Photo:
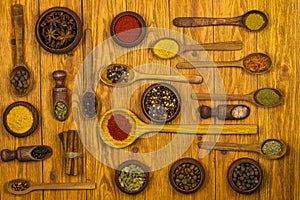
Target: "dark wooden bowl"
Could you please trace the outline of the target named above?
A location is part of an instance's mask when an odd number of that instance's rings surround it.
[[[202,185],[204,181],[205,177],[205,171],[203,167],[200,162],[192,158],[183,158],[179,160],[178,160],[172,165],[170,170],[169,173],[169,179],[172,186],[178,191],[182,193],[183,193],[187,194],[196,192]],[[174,178],[173,180],[173,175],[175,172],[178,166],[185,163],[188,163],[193,164],[199,168],[200,172],[201,179],[197,186],[190,190],[185,190],[176,185]]]
[[[36,24],[35,31],[37,39],[39,43],[45,50],[55,54],[60,54],[67,53],[73,50],[79,43],[82,37],[83,31],[83,26],[81,21],[78,15],[73,11],[65,7],[54,7],[49,9],[42,13],[38,20]],[[76,35],[74,39],[71,43],[66,46],[62,48],[54,48],[46,44],[42,36],[41,29],[41,24],[45,22],[45,18],[48,14],[52,13],[56,13],[54,12],[62,12],[68,14],[75,21],[76,29]]]
[[[229,183],[233,190],[234,190],[239,193],[246,194],[250,194],[254,192],[258,189],[261,184],[263,177],[263,173],[261,168],[258,162],[252,159],[248,158],[241,158],[233,162],[230,166],[228,170],[227,177]],[[243,163],[249,163],[253,165],[258,169],[259,173],[260,176],[258,181],[259,181],[255,187],[249,190],[243,190],[236,186],[233,180],[233,172],[237,165],[239,165]]]
[[[128,160],[119,165],[117,169],[115,171],[115,181],[118,188],[123,192],[129,194],[137,194],[141,192],[145,189],[148,184],[149,180],[149,168],[147,166],[140,162],[136,160]],[[139,166],[144,171],[146,175],[146,179],[144,185],[138,190],[133,192],[131,191],[126,190],[125,188],[121,186],[118,179],[122,169],[131,164],[133,164]]]
[[[110,29],[111,35],[114,41],[120,46],[128,48],[133,47],[141,43],[144,38],[146,34],[146,24],[143,18],[138,14],[134,12],[128,11],[118,14],[115,18],[114,18],[111,24]],[[124,42],[118,38],[118,37],[115,32],[115,28],[116,24],[120,19],[121,18],[125,16],[131,16],[138,20],[139,23],[141,27],[141,32],[139,36],[135,41],[128,43]],[[120,34],[122,34],[121,32]]]
[[[38,112],[34,106],[27,102],[22,101],[18,101],[18,102],[13,103],[7,107],[5,111],[4,110],[3,118],[3,122],[5,129],[12,135],[21,138],[21,137],[25,137],[30,135],[36,130],[38,126],[39,120]],[[33,122],[31,128],[27,131],[21,134],[19,133],[17,133],[10,129],[10,128],[7,123],[7,116],[11,110],[11,109],[15,107],[16,106],[23,106],[27,108],[32,112],[33,118]]]
[[[155,83],[157,84],[153,84],[147,88],[143,94],[141,102],[142,110],[146,117],[150,120],[158,123],[162,123],[169,122],[176,118],[180,111],[181,107],[181,99],[179,94],[177,90],[172,86],[168,84],[164,83]],[[177,109],[170,118],[169,118],[165,120],[161,120],[154,118],[148,114],[148,113],[144,105],[144,103],[146,99],[146,94],[154,88],[158,86],[163,86],[167,88],[174,93],[178,101],[178,105]]]

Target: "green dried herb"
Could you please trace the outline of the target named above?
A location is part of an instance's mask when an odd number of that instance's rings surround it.
[[[131,164],[125,167],[121,170],[119,175],[118,180],[121,186],[122,187],[129,192],[134,192],[138,191],[143,187],[146,182],[146,174],[143,169],[139,166],[134,164]]]
[[[262,148],[262,152],[265,154],[270,155],[279,155],[281,153],[282,149],[281,144],[279,142],[272,140],[270,141],[265,142]]]
[[[255,96],[255,100],[260,104],[266,106],[271,106],[275,104],[279,101],[280,96],[272,89],[265,88],[267,89],[263,89],[257,92]]]
[[[65,104],[62,102],[58,102],[55,107],[55,113],[56,117],[60,120],[64,120],[66,117],[68,112],[68,108],[67,108],[66,104]]]

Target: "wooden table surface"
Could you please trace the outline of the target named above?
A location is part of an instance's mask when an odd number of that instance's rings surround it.
[[[0,37],[1,88],[0,107],[2,114],[8,105],[16,101],[27,101],[34,105],[39,112],[41,119],[38,129],[31,136],[24,138],[16,138],[8,133],[2,124],[0,139],[2,143],[1,148],[15,149],[20,146],[43,144],[51,146],[54,152],[52,157],[42,162],[23,163],[16,161],[0,162],[0,200],[19,199],[45,200],[60,199],[206,199],[300,199],[299,180],[300,155],[299,150],[300,138],[299,117],[300,108],[299,87],[299,37],[299,0],[276,0],[272,1],[262,0],[245,1],[241,0],[166,0],[103,0],[99,1],[79,0],[35,0],[31,1],[19,0],[2,0],[0,4],[0,24],[2,29]],[[258,108],[246,102],[231,102],[245,104],[251,108],[251,115],[243,121],[225,123],[256,124],[260,127],[257,135],[240,135],[220,136],[217,141],[245,144],[258,144],[269,138],[281,139],[287,143],[290,150],[286,156],[278,160],[267,160],[254,153],[223,152],[213,151],[200,159],[197,144],[199,137],[193,136],[190,147],[180,156],[198,159],[202,164],[206,172],[205,182],[198,192],[188,195],[182,194],[173,189],[168,180],[168,174],[171,164],[151,172],[149,185],[143,192],[135,196],[124,194],[114,184],[114,170],[93,157],[100,154],[100,158],[114,164],[121,160],[116,153],[99,141],[93,141],[101,146],[102,152],[89,152],[84,149],[84,174],[74,177],[65,175],[63,168],[63,150],[57,133],[71,129],[76,129],[72,114],[65,122],[59,122],[53,117],[52,102],[52,89],[55,84],[52,77],[52,71],[61,69],[67,72],[67,86],[71,97],[77,74],[85,57],[83,51],[83,39],[73,52],[73,56],[51,54],[40,47],[34,33],[35,24],[42,11],[55,6],[63,6],[74,10],[82,19],[84,27],[92,30],[94,48],[110,37],[109,27],[114,16],[123,11],[133,11],[142,15],[148,27],[172,29],[186,35],[200,43],[241,40],[245,47],[240,51],[218,52],[207,52],[213,60],[236,60],[254,52],[264,52],[271,56],[274,65],[270,72],[262,75],[253,75],[239,69],[202,70],[200,74],[205,77],[204,84],[191,86],[195,92],[219,93],[224,86],[226,93],[243,94],[264,87],[274,87],[284,92],[284,104],[274,108]],[[24,4],[25,20],[25,59],[29,67],[33,71],[35,82],[33,89],[28,96],[20,98],[11,94],[9,90],[9,74],[13,66],[13,48],[11,42],[14,33],[11,17],[11,6],[17,3]],[[266,13],[270,23],[262,32],[253,33],[239,27],[176,28],[172,23],[173,18],[183,16],[226,17],[239,16],[251,9],[257,9]],[[242,195],[233,191],[227,182],[226,175],[229,165],[235,160],[242,157],[249,157],[259,161],[265,175],[259,191],[249,195]],[[116,90],[99,82],[97,89],[97,95],[102,106],[98,113],[98,117],[111,108],[128,108],[138,115],[142,120],[147,121],[140,108],[141,93],[154,81],[142,81],[135,85]],[[4,188],[5,182],[16,178],[25,178],[35,182],[96,182],[97,188],[91,191],[35,191],[23,196],[10,195]],[[172,74],[176,72],[184,74],[199,74],[198,70],[176,70],[175,65],[184,59],[177,57],[169,61],[155,58],[148,49],[136,49],[113,61],[134,66],[152,63],[154,67],[143,67],[143,72]],[[171,83],[179,92],[184,101],[181,114],[172,123],[198,124],[200,120],[196,110],[201,104],[213,106],[213,102],[198,102],[190,99],[190,90],[185,89],[190,85],[183,83]],[[141,154],[157,151],[173,141],[175,134],[158,134],[138,140],[124,150],[131,152],[133,147],[137,147],[140,154],[133,154],[138,160]],[[142,160],[146,165],[153,166],[168,159],[167,154],[162,154],[159,160]],[[191,60],[202,58],[206,53],[189,52],[185,55]],[[200,124],[223,123],[221,120],[201,120]],[[107,55],[113,55],[117,45],[107,46]],[[155,32],[149,32],[146,37],[148,41],[156,39]],[[188,45],[189,41],[182,40],[182,45]],[[159,64],[165,67],[155,67]],[[208,137],[203,136],[202,140]]]

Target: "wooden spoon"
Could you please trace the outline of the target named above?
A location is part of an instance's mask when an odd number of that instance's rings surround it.
[[[279,90],[272,88],[262,88],[247,94],[242,94],[244,95],[238,94],[211,94],[205,93],[207,94],[199,93],[194,93],[191,95],[192,99],[196,100],[200,100],[204,101],[208,100],[221,101],[236,101],[240,100],[249,102],[254,104],[258,106],[267,107],[273,107],[278,105],[282,103],[283,101],[283,95]],[[269,89],[274,91],[279,97],[279,98],[274,104],[270,105],[266,105],[262,104],[258,101],[257,101],[256,97],[260,90],[261,91],[266,89]]]
[[[222,51],[237,50],[241,50],[243,46],[242,42],[240,41],[225,42],[211,43],[200,44],[190,45],[180,45],[175,39],[169,38],[162,38],[155,42],[151,49],[154,55],[159,58],[164,59],[169,59],[174,58],[177,54],[182,53],[188,51]]]
[[[141,80],[160,80],[167,81],[184,82],[188,82],[192,84],[198,84],[202,83],[203,79],[201,76],[188,76],[168,75],[150,74],[146,74],[135,71],[131,66],[129,66],[122,64],[112,64],[103,69],[102,73],[101,71],[101,76],[100,78],[102,82],[110,86],[126,86],[131,84],[136,81]],[[107,74],[108,70],[113,66],[120,66],[128,71],[129,75],[128,76],[128,80],[123,82],[113,83],[107,76]]]
[[[29,181],[25,179],[14,179],[16,180],[12,180],[7,183],[7,191],[13,194],[17,194],[19,195],[26,194],[32,191],[37,190],[72,190],[91,189],[95,189],[96,186],[95,183],[50,183],[34,183]],[[21,183],[19,182],[25,183],[29,186],[22,191],[18,191],[13,189],[13,184],[16,183]]]
[[[89,119],[92,119],[96,116],[97,112],[97,107],[100,106],[96,95],[94,90],[92,89],[94,88],[92,84],[94,84],[94,77],[92,69],[93,69],[93,56],[91,55],[87,57],[90,52],[92,52],[93,48],[92,39],[92,34],[91,29],[86,29],[85,32],[85,40],[84,53],[85,57],[89,59],[87,63],[90,65],[84,65],[84,71],[86,75],[83,78],[84,85],[84,89],[85,91],[81,100],[82,104],[81,105],[82,109],[81,109],[83,116]]]
[[[248,12],[241,16],[229,18],[214,18],[194,17],[180,17],[176,18],[173,20],[173,24],[178,27],[193,27],[212,26],[227,25],[240,26],[245,28],[251,31],[259,31],[263,29],[267,26],[268,22],[268,18],[267,17],[263,12],[256,10],[252,10]],[[251,29],[251,27],[248,27],[246,23],[247,18],[255,16],[255,15],[259,15],[261,17],[260,26],[256,27],[254,28],[256,29]]]
[[[197,124],[189,125],[183,125],[179,124],[175,125],[164,124],[166,125],[151,124],[147,124],[139,119],[135,114],[128,110],[122,109],[113,109],[115,110],[110,110],[105,113],[101,118],[99,123],[101,127],[101,137],[104,142],[109,145],[116,148],[123,148],[133,143],[137,138],[146,133],[155,132],[160,132],[173,133],[175,132],[189,134],[205,134],[212,135],[217,134],[222,130],[221,134],[242,134],[240,135],[249,134],[256,134],[258,130],[257,125],[195,125]],[[130,132],[125,140],[122,141],[114,139],[109,133],[108,124],[109,119],[114,115],[119,115],[119,114],[125,117],[128,121],[128,122],[131,126]]]
[[[252,53],[254,54],[250,54],[243,58],[239,60],[233,61],[214,61],[216,62],[210,61],[196,61],[191,63],[189,62],[182,62],[177,64],[176,67],[179,69],[184,69],[203,68],[211,68],[218,67],[216,68],[230,67],[234,67],[241,68],[252,74],[261,74],[266,72],[270,70],[272,65],[271,59],[268,55],[261,53]],[[251,68],[248,61],[250,61],[250,64],[254,64],[259,67],[259,66],[263,66],[261,68],[253,69],[251,69]],[[267,62],[265,66],[261,65],[261,61]],[[259,57],[263,59],[264,60],[258,60],[255,58]]]
[[[198,143],[198,147],[202,149],[224,150],[233,151],[246,151],[259,153],[260,155],[266,159],[278,159],[282,157],[286,154],[287,150],[287,145],[283,142],[281,140],[273,139],[268,139],[259,145],[253,144],[242,144],[224,143],[204,142],[200,142]],[[267,154],[262,151],[262,149],[265,143],[270,141],[274,141],[280,143],[281,147],[281,152],[278,154],[277,155]]]
[[[16,49],[15,56],[15,66],[13,70],[11,71],[10,76],[12,87],[11,86],[13,93],[17,96],[24,96],[28,94],[32,88],[33,80],[32,74],[26,65],[24,59],[24,28],[23,9],[23,5],[18,4],[14,4],[12,8],[12,13],[15,32],[15,47],[16,45],[15,51]],[[19,72],[20,71],[24,71],[28,75],[28,79],[26,84],[29,85],[23,91],[19,91],[15,88],[18,86],[14,86],[12,82],[17,72]]]

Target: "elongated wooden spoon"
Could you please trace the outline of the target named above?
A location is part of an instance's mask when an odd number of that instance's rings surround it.
[[[267,107],[273,107],[278,105],[282,103],[283,101],[283,95],[279,90],[272,88],[262,88],[247,94],[228,94],[224,95],[218,94],[211,94],[195,93],[191,95],[192,99],[196,100],[200,100],[207,101],[205,100],[224,101],[236,101],[240,100],[249,102],[254,104],[258,106]],[[269,97],[264,94],[263,94],[266,90],[271,91],[272,91],[272,95],[276,95],[278,99],[271,104],[264,103],[266,99],[267,101]],[[262,99],[258,99],[259,96]]]
[[[263,29],[267,26],[268,22],[267,16],[262,12],[257,10],[252,10],[248,12],[241,16],[229,18],[216,18],[194,17],[180,17],[176,18],[173,20],[173,24],[178,27],[192,27],[211,26],[228,25],[239,26],[243,27],[251,31],[259,31]],[[251,23],[247,24],[247,20],[251,21]],[[255,21],[255,26],[253,25],[252,21]]]
[[[139,80],[159,80],[168,81],[183,82],[187,82],[193,84],[198,84],[202,83],[203,79],[202,76],[193,76],[195,75],[187,76],[169,75],[153,74],[149,74],[141,73],[136,71],[130,66],[129,66],[122,64],[112,64],[103,69],[102,73],[101,71],[101,76],[100,78],[102,82],[110,86],[126,86],[131,84]],[[114,68],[116,66],[120,67],[124,70],[126,70],[126,72],[123,71],[124,76],[121,77],[121,78],[116,81],[109,79],[108,75],[110,72],[108,71],[115,71]]]
[[[32,191],[37,190],[75,190],[90,189],[94,189],[96,188],[96,184],[92,182],[90,183],[34,183],[28,180],[24,179],[14,179],[16,180],[12,180],[7,183],[7,189],[10,193],[19,195],[26,194]],[[19,189],[19,187],[21,187],[24,189]],[[16,184],[20,184],[17,187]]]
[[[266,72],[270,70],[272,65],[271,59],[268,55],[261,53],[252,53],[254,54],[250,54],[243,58],[239,60],[233,61],[204,61],[186,62],[182,62],[177,64],[176,67],[179,69],[183,69],[204,68],[211,68],[218,67],[216,68],[231,67],[241,68],[243,69],[250,73],[255,74],[261,74]]]
[[[278,159],[282,157],[286,154],[287,150],[287,145],[282,141],[275,139],[268,139],[259,145],[255,144],[242,144],[224,143],[204,142],[200,142],[198,143],[198,147],[202,149],[224,150],[233,151],[246,151],[259,153],[263,158],[268,159]],[[277,143],[280,144],[281,148],[281,151],[277,154],[270,154],[264,153],[263,149],[264,145],[268,143],[268,142],[272,142],[272,141]]]
[[[174,39],[170,38],[163,38],[158,40],[154,43],[154,44],[151,50],[156,57],[163,59],[169,59],[174,58],[177,54],[182,53],[188,51],[224,51],[237,50],[241,50],[243,46],[242,42],[240,41],[219,42],[215,43],[193,44],[195,45],[180,45],[178,41]]]
[[[135,114],[128,110],[122,109],[115,109],[107,111],[100,119],[101,132],[100,134],[103,141],[107,144],[113,147],[118,148],[123,148],[131,144],[142,135],[146,133],[155,132],[175,133],[196,134],[211,134],[213,135],[221,133],[222,134],[237,134],[241,135],[246,134],[255,134],[259,131],[257,125],[195,125],[180,125],[182,124],[175,125],[171,125],[167,124],[163,125],[151,124],[147,124],[139,119]],[[127,131],[128,137],[123,140],[118,140],[114,139],[110,133],[109,128],[112,128],[109,122],[113,117],[122,115],[127,121],[119,122],[117,120],[117,127],[113,127],[114,129],[117,128],[127,130],[130,126],[130,132]]]

